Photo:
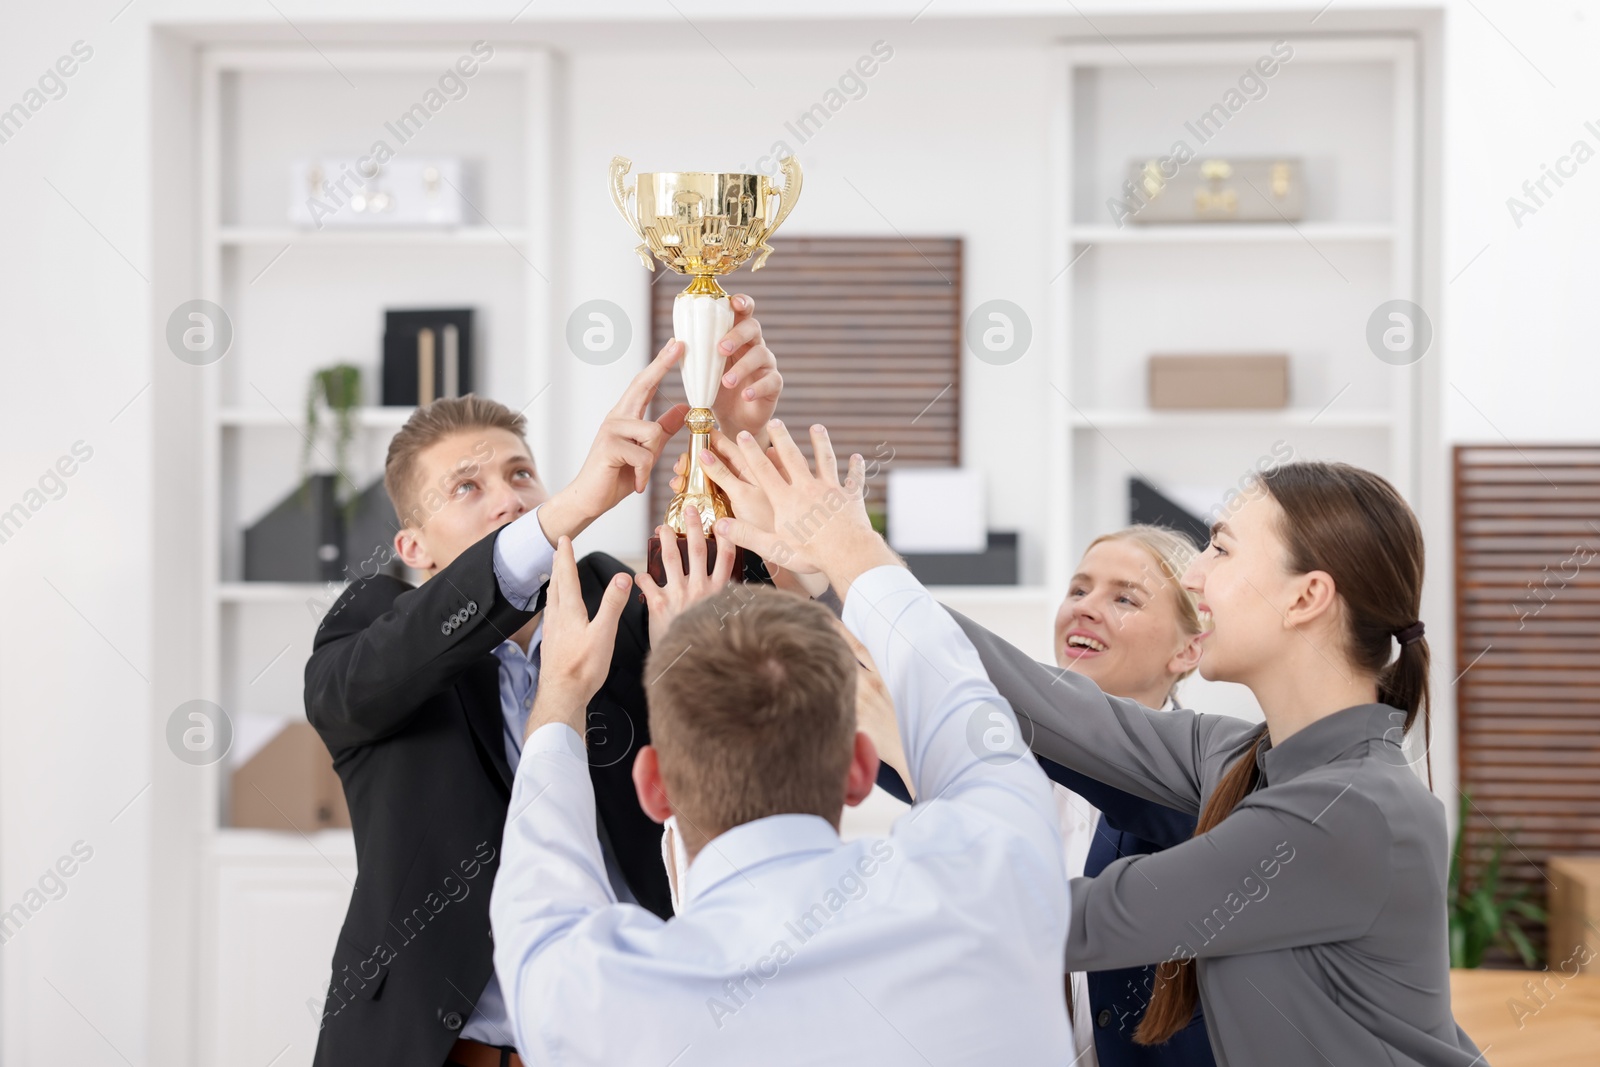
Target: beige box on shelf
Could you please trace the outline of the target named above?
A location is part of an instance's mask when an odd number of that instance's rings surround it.
[[[1230,409],[1270,409],[1287,407],[1289,399],[1289,357],[1285,354],[1241,354],[1173,355],[1160,354],[1149,357],[1149,407],[1158,410]]]
[[[315,729],[307,722],[292,722],[232,772],[231,826],[243,828],[309,831],[331,828],[348,828],[351,824],[341,782],[334,769],[331,756]]]
[[[1591,973],[1600,972],[1600,857],[1553,857],[1548,860],[1547,873],[1550,883],[1548,898],[1547,961],[1550,970],[1571,974],[1575,968]]]

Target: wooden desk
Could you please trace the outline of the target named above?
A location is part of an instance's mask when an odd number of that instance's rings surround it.
[[[1600,1059],[1600,975],[1588,973],[1568,979],[1559,971],[1545,973],[1516,970],[1456,970],[1451,975],[1453,1010],[1457,1021],[1485,1054],[1484,1062],[1493,1067],[1593,1067]],[[1543,1006],[1529,995],[1524,983],[1533,981]],[[1512,1003],[1524,1006],[1514,1011]]]

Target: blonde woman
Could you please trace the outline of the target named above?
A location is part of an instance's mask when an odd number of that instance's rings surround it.
[[[1054,657],[1058,667],[1086,676],[1106,693],[1132,699],[1153,710],[1175,710],[1177,685],[1199,665],[1205,625],[1194,598],[1179,582],[1198,552],[1183,536],[1156,526],[1137,525],[1100,536],[1088,546],[1073,575],[1054,619]],[[1132,1039],[1155,987],[1156,967],[1138,966],[1098,972],[1070,972],[1067,978],[1076,1067],[1211,1067],[1214,1063],[1200,1010],[1168,1042],[1155,1046],[1136,1045]],[[1123,856],[1148,855],[1189,839],[1195,830],[1195,817],[1108,786],[1042,757],[1039,761],[1055,785],[1068,875],[1094,877]],[[872,735],[889,770],[880,775],[879,784],[905,801],[910,799],[901,781],[899,736],[881,736],[896,728],[892,714],[862,714],[863,729]]]
[[[1054,657],[1059,667],[1087,677],[1107,693],[1132,699],[1153,710],[1177,710],[1177,684],[1192,673],[1200,661],[1205,624],[1193,595],[1181,587],[1181,578],[1198,552],[1183,536],[1159,527],[1138,525],[1101,536],[1090,544],[1071,579],[1054,622]],[[1069,1000],[1078,1064],[1088,1064],[1091,1045],[1101,1067],[1211,1067],[1214,1063],[1202,1013],[1197,1007],[1191,1020],[1162,1045],[1137,1045],[1132,1039],[1156,985],[1155,966],[1069,973]],[[1069,876],[1096,876],[1121,857],[1154,853],[1187,840],[1195,832],[1195,817],[1113,788],[1042,757],[1040,761],[1056,788]]]

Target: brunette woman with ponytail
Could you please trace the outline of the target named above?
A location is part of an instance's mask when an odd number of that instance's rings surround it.
[[[1213,528],[1211,544],[1182,578],[1211,619],[1199,667],[1203,677],[1247,684],[1264,710],[1265,724],[1184,711],[1155,712],[1136,701],[1107,695],[1081,674],[1041,665],[955,612],[1002,696],[1032,725],[1034,752],[1121,790],[1200,816],[1193,840],[1156,853],[1116,860],[1097,877],[1074,879],[1065,969],[1092,971],[1160,962],[1157,985],[1135,1038],[1142,1044],[1161,1044],[1184,1027],[1201,1001],[1217,1063],[1226,1067],[1405,1064],[1477,1067],[1486,1061],[1453,1019],[1450,1003],[1445,895],[1448,851],[1445,812],[1404,751],[1407,735],[1420,732],[1420,759],[1426,759],[1429,650],[1419,618],[1424,549],[1416,517],[1390,484],[1374,474],[1345,464],[1295,463],[1277,467]]]

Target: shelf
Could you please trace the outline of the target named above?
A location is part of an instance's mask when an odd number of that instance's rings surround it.
[[[219,826],[210,838],[211,854],[214,858],[225,859],[288,861],[299,860],[319,866],[332,859],[353,859],[355,854],[353,831],[345,828],[316,829],[304,834],[291,830],[271,830],[225,826]]]
[[[254,428],[302,429],[302,423],[297,419],[292,421],[276,410],[264,408],[223,408],[218,413],[218,422],[223,427]],[[363,406],[354,410],[355,424],[358,428],[395,430],[401,427],[417,409],[412,406]]]
[[[1069,414],[1069,423],[1079,429],[1129,428],[1224,429],[1232,427],[1246,429],[1285,427],[1301,429],[1312,427],[1320,429],[1391,429],[1395,423],[1393,414],[1386,411],[1324,411],[1320,415],[1316,409],[1302,408],[1227,411],[1207,410],[1185,411],[1155,411],[1147,409],[1074,409]]]
[[[237,581],[219,583],[216,588],[218,601],[227,604],[299,604],[309,599],[326,599],[330,602],[345,590],[346,583]]]
[[[1207,223],[1150,225],[1131,224],[1121,227],[1109,225],[1080,225],[1070,228],[1070,239],[1074,245],[1108,244],[1245,243],[1373,243],[1393,241],[1396,232],[1391,225],[1383,223],[1370,224],[1308,222],[1304,223]]]
[[[1059,599],[1050,588],[1040,585],[1011,584],[1007,585],[940,585],[926,586],[927,590],[936,600],[945,601],[968,602],[976,600],[1010,604],[1044,602],[1054,603]]]
[[[217,234],[218,243],[224,247],[307,245],[369,246],[422,245],[461,245],[484,246],[528,243],[527,231],[519,227],[470,226],[451,229],[399,228],[304,230],[282,227],[222,227]]]

